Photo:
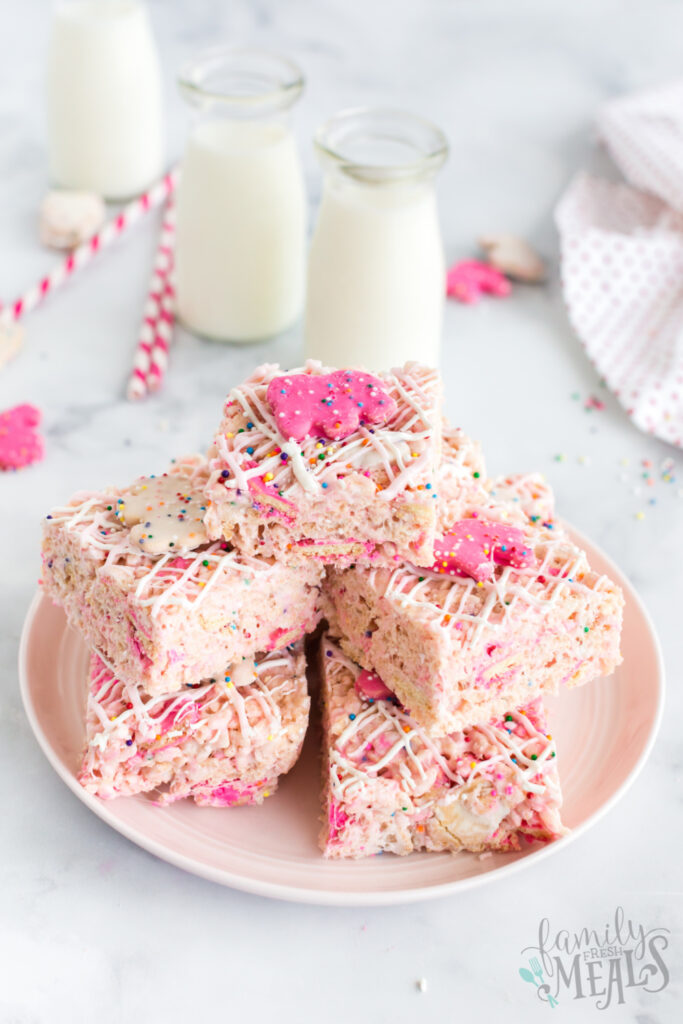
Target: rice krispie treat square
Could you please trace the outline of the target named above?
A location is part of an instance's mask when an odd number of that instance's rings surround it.
[[[264,365],[230,393],[210,456],[212,469],[206,523],[211,537],[225,537],[249,555],[265,554],[291,563],[316,561],[337,564],[393,564],[408,557],[416,564],[432,563],[436,521],[437,472],[441,458],[441,383],[437,371],[412,363],[376,377],[362,370],[332,370],[310,360],[302,369],[287,372],[274,365]]]
[[[494,717],[484,724],[463,727],[439,739],[432,739],[402,707],[376,674],[363,670],[346,657],[335,642],[326,636],[322,643],[322,685],[324,732],[323,773],[324,822],[320,842],[326,857],[361,857],[382,852],[406,854],[416,850],[448,851],[516,850],[523,841],[554,840],[566,832],[560,820],[561,795],[554,744],[548,732],[541,698],[518,709]]]
[[[225,668],[219,677],[202,680],[175,693],[150,696],[138,686],[121,682],[97,655],[92,655],[86,714],[86,741],[79,781],[88,792],[105,799],[155,791],[155,803],[164,804],[190,797],[199,805],[223,807],[261,802],[275,791],[280,776],[291,770],[299,755],[308,723],[309,706],[303,649],[301,642],[281,651],[258,655]]]
[[[442,429],[442,462],[439,472],[437,511],[437,537],[445,533],[454,522],[466,517],[479,507],[487,509],[487,516],[524,526],[529,522],[554,522],[555,504],[552,490],[541,473],[513,474],[488,478],[480,444],[468,437],[461,428],[451,426],[444,418]]]
[[[623,593],[607,577],[592,571],[586,556],[553,520],[540,517],[552,511],[552,493],[537,478],[506,478],[507,495],[520,500],[500,501],[492,495],[504,489],[502,480],[483,487],[476,504],[464,506],[460,494],[451,500],[445,480],[439,484],[445,510],[460,515],[436,541],[434,562],[427,568],[407,562],[393,569],[383,566],[329,571],[325,587],[328,621],[346,653],[365,668],[375,669],[423,728],[437,736],[486,721],[512,707],[524,705],[542,693],[555,693],[560,685],[576,686],[612,672],[621,660],[619,649],[623,607]]]
[[[510,507],[510,512],[520,511],[526,519],[533,523],[554,523],[555,515],[555,501],[553,492],[541,473],[529,473],[494,477],[487,481],[488,500]]]
[[[139,685],[149,694],[165,694],[221,673],[225,665],[257,653],[281,648],[315,628],[319,618],[319,588],[323,570],[313,562],[294,570],[272,560],[242,554],[223,541],[209,541],[203,522],[206,506],[204,490],[209,474],[206,460],[198,455],[177,460],[165,475],[140,479],[125,490],[112,488],[76,495],[68,505],[53,510],[44,523],[42,582],[46,593],[65,609],[68,619],[125,684]]]

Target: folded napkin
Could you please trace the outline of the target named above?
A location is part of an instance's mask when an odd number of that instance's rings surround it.
[[[555,211],[560,236],[563,287],[570,321],[596,368],[638,427],[676,445],[683,446],[683,81],[647,94],[618,100],[606,105],[598,119],[599,131],[617,165],[635,187],[581,173],[572,182]]]

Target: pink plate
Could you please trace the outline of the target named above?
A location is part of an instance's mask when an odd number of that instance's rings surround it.
[[[26,617],[20,652],[20,677],[25,710],[37,739],[55,771],[95,814],[139,846],[179,867],[219,883],[266,896],[316,904],[364,905],[408,902],[452,893],[507,875],[566,846],[617,803],[642,768],[653,743],[661,715],[664,688],[661,655],[652,624],[637,595],[621,572],[596,548],[575,531],[571,531],[597,570],[607,573],[623,587],[627,598],[623,638],[624,663],[611,678],[564,693],[548,701],[552,732],[556,738],[564,799],[564,821],[573,831],[568,837],[548,846],[531,845],[518,853],[496,853],[483,859],[474,854],[415,854],[401,858],[387,855],[360,861],[325,861],[316,849],[319,811],[319,771],[316,730],[311,730],[300,760],[274,797],[259,807],[227,809],[200,808],[186,800],[161,809],[142,796],[105,802],[86,793],[75,780],[82,739],[82,704],[88,657],[84,643],[67,625],[62,611],[37,594]]]

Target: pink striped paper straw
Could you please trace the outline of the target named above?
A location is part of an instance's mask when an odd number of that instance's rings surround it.
[[[129,400],[136,400],[145,396],[149,390],[156,390],[160,385],[171,335],[172,325],[173,293],[170,284],[170,276],[173,266],[173,248],[175,232],[175,210],[172,201],[169,197],[162,224],[162,228],[155,258],[141,325],[126,393]]]
[[[174,323],[175,299],[175,290],[172,280],[172,271],[167,278],[161,302],[155,337],[150,359],[150,366],[147,381],[147,387],[150,392],[157,392],[161,386],[168,364],[168,354]]]
[[[106,223],[100,231],[76,248],[55,266],[51,272],[0,312],[0,322],[16,321],[35,308],[60,287],[75,273],[89,263],[97,253],[106,248],[124,234],[148,212],[163,203],[174,190],[179,176],[179,169],[175,167],[149,190],[126,205],[118,215]]]

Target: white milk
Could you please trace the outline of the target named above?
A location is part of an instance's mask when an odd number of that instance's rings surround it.
[[[305,248],[306,206],[302,173],[294,140],[284,121],[277,120],[244,121],[218,118],[198,123],[191,135],[183,163],[177,206],[176,266],[177,270],[177,306],[180,319],[194,331],[217,340],[247,342],[269,337],[290,326],[301,314],[305,280]]]
[[[145,7],[135,0],[69,0],[56,6],[48,53],[47,100],[50,178],[61,187],[94,191],[108,198],[126,198],[142,192],[164,172],[161,84],[159,62]]]
[[[438,366],[445,292],[445,265],[434,192],[430,183],[370,184],[353,181],[339,172],[330,174],[326,180],[318,220],[310,250],[306,318],[306,355],[332,366],[361,365],[372,370],[388,369],[411,359]]]

